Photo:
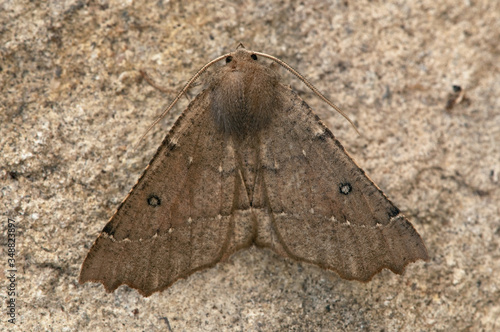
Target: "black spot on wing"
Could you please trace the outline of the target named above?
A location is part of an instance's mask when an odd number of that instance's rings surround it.
[[[112,225],[110,224],[112,223],[110,223],[106,224],[106,225],[102,231],[102,232],[107,234],[111,236],[114,235],[114,230]]]
[[[339,192],[344,195],[348,195],[351,191],[352,193],[352,187],[350,183],[346,182],[339,184]]]
[[[151,194],[147,199],[147,201],[148,205],[154,208],[159,206],[161,205],[161,201],[159,197],[157,195]]]
[[[400,214],[400,210],[397,207],[393,206],[392,206],[388,213],[389,217],[390,218],[394,217]]]
[[[321,134],[317,134],[316,137],[316,139],[319,139],[321,141],[326,141],[327,139],[328,138],[333,139],[334,137],[334,136],[331,131],[327,128],[324,128],[324,130]]]

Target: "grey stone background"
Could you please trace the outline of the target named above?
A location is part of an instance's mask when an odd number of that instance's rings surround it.
[[[500,330],[500,110],[500,7],[497,1],[320,1],[49,1],[4,1],[0,2],[0,214],[1,220],[0,243],[0,329],[26,331],[166,331],[248,331],[491,331]],[[247,48],[278,56],[303,73],[315,86],[346,111],[363,135],[359,136],[345,120],[312,94],[300,81],[283,72],[283,82],[292,85],[328,125],[358,163],[409,218],[426,243],[432,260],[411,264],[402,277],[385,270],[368,283],[350,282],[317,267],[281,259],[270,252],[254,249],[237,253],[230,261],[177,282],[167,290],[147,298],[124,286],[108,295],[100,284],[79,285],[77,279],[82,261],[96,237],[148,163],[176,116],[188,103],[184,98],[171,114],[151,131],[136,149],[133,144],[191,76],[209,60],[234,49],[242,41]],[[8,324],[5,312],[7,278],[7,218],[17,222],[17,325]],[[467,98],[449,110],[444,109],[453,85],[461,85]],[[173,91],[164,95],[141,79],[140,70],[145,69],[158,84]]]

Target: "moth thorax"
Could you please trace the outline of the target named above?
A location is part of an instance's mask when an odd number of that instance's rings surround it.
[[[255,70],[244,70],[226,71],[221,75],[219,79],[212,84],[211,105],[211,109],[216,126],[222,131],[229,134],[241,137],[249,135],[255,135],[259,131],[267,126],[272,120],[273,115],[280,106],[280,100],[278,92],[278,85],[277,80],[270,76],[263,70],[262,66],[258,66]]]

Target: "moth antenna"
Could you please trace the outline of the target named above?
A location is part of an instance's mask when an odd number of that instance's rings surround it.
[[[206,64],[200,69],[198,70],[196,74],[192,76],[190,80],[187,82],[183,88],[177,95],[174,99],[155,120],[148,128],[144,134],[140,138],[136,145],[137,146],[144,138],[149,132],[159,121],[165,117],[165,116],[173,107],[178,101],[187,91],[190,87],[199,77],[203,73],[211,66],[217,62],[225,58],[231,54],[227,53],[212,60]]]
[[[286,69],[298,78],[309,88],[320,98],[339,113],[349,122],[358,134],[361,135],[357,128],[351,120],[339,107],[334,104],[317,89],[302,75],[292,67],[285,62],[273,56],[264,53],[258,52],[252,52],[255,54],[269,59],[277,63]]]

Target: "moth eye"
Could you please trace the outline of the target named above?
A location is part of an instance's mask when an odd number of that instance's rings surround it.
[[[226,59],[226,63],[227,63],[231,62],[233,58],[231,57],[233,56],[227,56]]]
[[[251,57],[253,60],[257,60],[257,55],[256,54],[252,54]]]

